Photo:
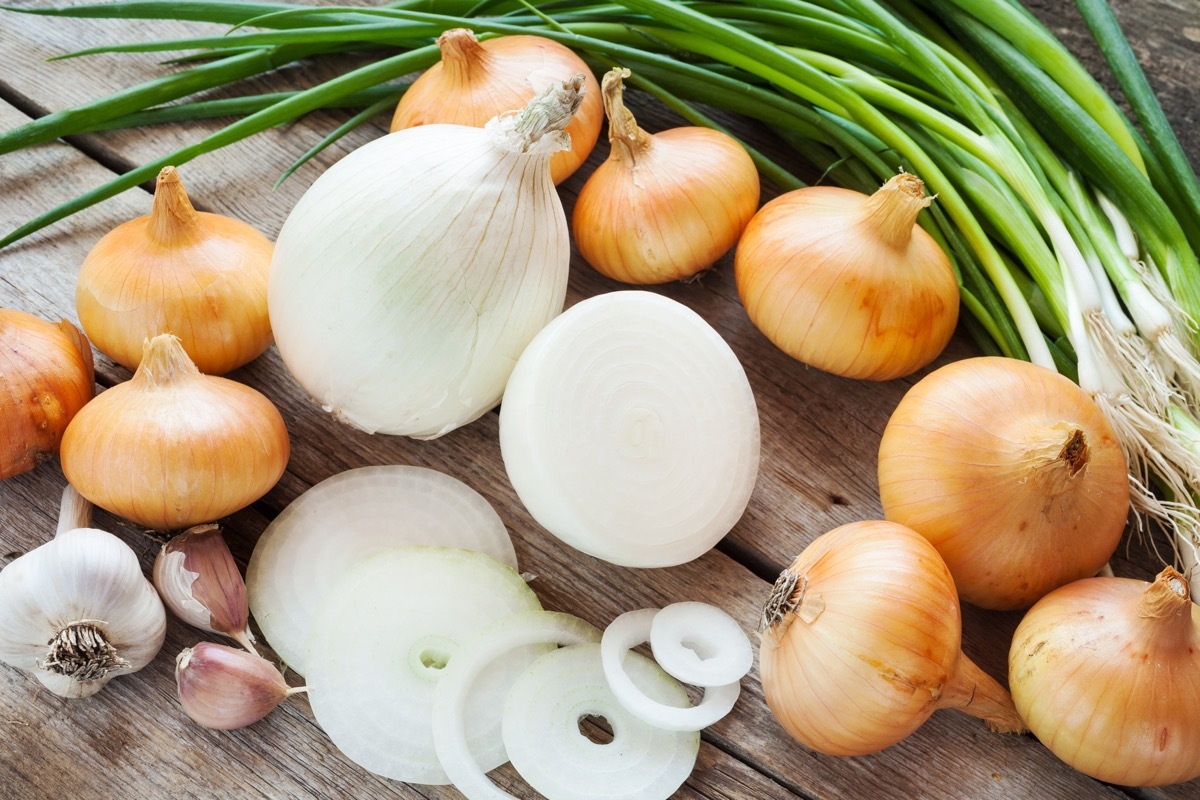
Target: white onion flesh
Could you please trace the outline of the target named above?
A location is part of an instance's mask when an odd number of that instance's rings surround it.
[[[490,676],[494,669],[513,652],[525,652],[529,647],[541,644],[572,645],[599,641],[600,631],[584,621],[563,612],[529,611],[514,615],[495,623],[464,644],[444,670],[434,696],[432,711],[433,738],[441,765],[456,788],[471,800],[495,800],[513,797],[491,783],[484,773],[492,767],[477,758],[468,746],[466,719],[479,713],[476,684]],[[498,714],[505,704],[501,702],[493,711]]]
[[[581,644],[552,651],[538,658],[518,679],[507,696],[502,732],[512,765],[531,786],[550,800],[665,800],[673,795],[693,771],[699,748],[699,733],[668,731],[654,727],[633,716],[617,701],[605,678],[598,644]],[[625,660],[625,668],[641,692],[663,705],[688,705],[687,692],[653,662],[635,653]],[[589,716],[605,719],[612,729],[612,741],[603,744],[592,741],[580,731],[580,719]]]
[[[488,129],[436,124],[398,131],[360,147],[322,174],[296,205],[278,235],[269,279],[268,302],[271,326],[283,361],[306,391],[337,418],[365,431],[433,438],[474,420],[496,405],[518,355],[534,335],[563,309],[571,248],[566,220],[550,174],[549,157],[564,146],[563,135],[545,135],[522,153],[498,145],[490,122]]]
[[[714,329],[684,305],[647,291],[620,291],[589,298],[568,309],[538,334],[520,357],[506,388],[500,416],[500,439],[506,471],[523,504],[541,525],[566,543],[588,554],[625,566],[658,567],[682,564],[707,552],[738,522],[748,504],[758,471],[760,440],[759,424],[753,392],[736,355]]]
[[[328,592],[313,623],[307,658],[309,696],[316,720],[344,754],[370,772],[410,783],[443,784],[450,782],[433,747],[434,692],[461,653],[461,644],[491,623],[515,613],[541,608],[535,595],[515,571],[480,553],[443,548],[410,547],[390,550],[371,556],[348,569]],[[517,677],[545,647],[507,648],[503,658],[490,659],[487,673],[474,682],[463,706],[471,710],[464,724],[470,754],[488,770],[507,761],[500,728],[504,696]]]
[[[386,549],[409,545],[426,545],[477,550],[516,570],[517,563],[510,536],[496,511],[478,492],[455,478],[427,468],[401,465],[354,468],[321,481],[296,498],[268,527],[259,539],[248,565],[246,580],[250,608],[268,643],[290,669],[307,676],[305,655],[312,622],[331,586],[345,569],[363,558]]]
[[[753,662],[753,648],[747,636],[735,620],[724,611],[710,604],[697,602],[682,602],[669,605],[659,611],[652,619],[649,638],[655,661],[671,676],[684,683],[700,687],[716,687],[740,681],[751,669]]]
[[[601,642],[601,659],[604,672],[613,693],[622,706],[637,718],[653,726],[671,731],[698,731],[719,721],[732,709],[740,694],[740,682],[705,688],[704,696],[696,706],[679,707],[665,704],[645,694],[634,681],[626,669],[634,654],[630,654],[630,648],[648,641],[657,609],[644,609],[627,612],[617,617],[604,631]]]

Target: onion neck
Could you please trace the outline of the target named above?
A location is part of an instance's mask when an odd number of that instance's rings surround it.
[[[570,137],[563,129],[570,123],[583,101],[585,76],[578,74],[566,81],[553,83],[529,102],[525,109],[515,114],[502,115],[489,121],[485,128],[494,144],[502,149],[516,153],[536,153],[548,156],[556,152],[570,148]]]
[[[960,653],[957,670],[936,701],[937,708],[953,708],[985,721],[991,730],[998,733],[1025,733],[1027,729],[1016,710],[1010,693],[964,654]]]
[[[1028,480],[1031,486],[1047,497],[1055,497],[1069,490],[1073,481],[1083,474],[1091,458],[1090,444],[1084,431],[1075,424],[1061,422],[1040,430],[1028,440],[1025,453],[1020,454],[1022,463],[1029,465]]]
[[[162,388],[198,377],[200,372],[186,352],[179,338],[171,334],[161,334],[147,341],[144,347],[142,359],[130,383],[138,388],[149,389]]]
[[[1185,642],[1194,638],[1197,628],[1188,583],[1185,577],[1172,567],[1168,566],[1161,572],[1140,597],[1136,609],[1137,617],[1152,635],[1165,636]]]
[[[436,40],[442,55],[442,68],[446,78],[457,83],[472,83],[474,77],[487,70],[488,53],[481,45],[472,31],[466,28],[454,28],[446,31]]]
[[[886,245],[898,250],[905,250],[909,246],[919,213],[933,202],[933,197],[925,195],[923,182],[915,175],[902,172],[888,181],[864,202],[862,221]]]
[[[198,226],[198,215],[190,201],[177,170],[172,166],[166,166],[158,174],[148,233],[151,239],[160,243],[169,244],[194,232]]]
[[[602,99],[606,115],[609,120],[609,140],[612,146],[610,159],[625,162],[634,165],[651,149],[653,137],[639,127],[633,114],[628,110],[623,101],[623,79],[631,75],[630,69],[622,68],[614,68],[604,76],[602,83]]]

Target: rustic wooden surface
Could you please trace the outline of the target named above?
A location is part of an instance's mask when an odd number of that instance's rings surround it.
[[[571,551],[533,522],[515,497],[500,460],[495,413],[432,443],[366,435],[337,424],[305,398],[273,350],[231,376],[257,388],[278,403],[292,435],[293,453],[286,476],[262,501],[222,522],[242,565],[267,522],[307,486],[348,467],[405,462],[439,469],[465,481],[492,501],[513,534],[519,558],[544,604],[603,625],[625,610],[687,599],[715,602],[752,631],[773,576],[813,538],[839,524],[879,516],[874,457],[886,419],[908,386],[925,373],[886,384],[851,382],[820,373],[782,356],[751,326],[738,302],[728,257],[700,282],[657,290],[694,308],[724,335],[743,362],[759,403],[763,435],[762,471],[746,516],[717,549],[691,564],[664,570],[625,570]],[[67,701],[40,690],[34,678],[0,665],[0,797],[43,798],[457,797],[452,788],[408,786],[369,775],[339,754],[317,727],[303,697],[295,698],[266,720],[240,732],[212,732],[189,723],[174,698],[173,656],[205,635],[173,620],[163,652],[150,666],[85,701]],[[1200,783],[1136,791],[1100,784],[1067,768],[1031,737],[999,737],[964,715],[941,711],[909,739],[874,756],[841,760],[812,753],[787,738],[764,706],[756,669],[744,682],[744,695],[731,716],[705,732],[699,763],[678,797],[759,798],[1192,798],[1200,797]],[[47,64],[44,59],[89,45],[183,34],[205,26],[133,22],[62,20],[0,13],[0,131],[160,73],[153,57],[105,56]],[[384,115],[307,165],[275,192],[270,187],[280,172],[344,116],[319,113],[181,167],[197,207],[241,217],[274,237],[294,202],[323,168],[387,127]],[[0,157],[0,230],[5,231],[74,194],[220,127],[212,122],[82,137]],[[78,265],[97,238],[118,222],[149,210],[150,194],[136,189],[0,252],[0,306],[20,308],[50,319],[75,318],[73,292]],[[1194,162],[1200,163],[1200,0],[1119,0],[1117,10]],[[63,478],[54,462],[0,484],[0,565],[52,534]],[[964,651],[1002,680],[1008,642],[1020,615],[981,612],[964,607]],[[1096,72],[1101,65],[1070,2],[1049,0],[1030,5]],[[119,534],[151,565],[158,543],[120,520],[99,512],[96,525]],[[619,287],[574,260],[568,302]],[[313,83],[325,68],[302,63],[241,93]],[[1136,546],[1122,549],[1114,563],[1119,574],[1148,578],[1157,568]],[[585,176],[607,152],[601,145],[582,171],[560,188],[567,211]],[[128,372],[98,356],[100,388],[128,379]],[[958,336],[936,365],[977,353],[967,338]],[[529,793],[507,766],[496,772],[497,781],[520,797]],[[668,117],[646,104],[639,106],[650,128]]]

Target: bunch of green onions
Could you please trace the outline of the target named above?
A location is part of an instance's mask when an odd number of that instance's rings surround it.
[[[162,166],[180,163],[321,107],[357,107],[363,109],[313,148],[283,177],[331,142],[394,104],[405,87],[390,83],[439,60],[432,39],[451,27],[469,27],[482,37],[536,32],[570,46],[600,69],[617,64],[632,69],[638,86],[693,123],[720,127],[695,102],[759,120],[832,182],[869,193],[900,169],[918,174],[939,198],[921,222],[951,255],[971,331],[984,351],[1028,360],[1071,376],[1095,398],[1124,442],[1137,518],[1154,520],[1171,530],[1177,558],[1200,595],[1200,366],[1196,323],[1200,315],[1200,186],[1105,0],[1076,0],[1140,122],[1136,129],[1061,43],[1014,0],[757,0],[753,4],[700,0],[405,0],[374,8],[187,0],[180,2],[120,2],[35,12],[67,16],[190,20],[232,25],[228,34],[96,48],[76,54],[193,50],[184,69],[89,104],[52,114],[0,136],[0,154],[69,134],[206,117],[241,115],[240,119],[189,147],[163,156],[39,217],[0,240],[1,247],[80,209],[151,179]],[[362,50],[380,51],[378,59],[308,90],[223,100],[174,102],[308,57]],[[784,190],[802,185],[788,170],[751,148],[761,174]]]

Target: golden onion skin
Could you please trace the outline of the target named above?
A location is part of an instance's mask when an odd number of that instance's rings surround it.
[[[62,436],[70,421],[93,397],[95,385],[91,350],[87,340],[73,325],[65,320],[56,325],[19,310],[0,308],[0,480],[28,471],[58,454]]]
[[[978,357],[951,363],[927,375],[905,395],[889,420],[880,444],[878,471],[881,501],[885,518],[916,530],[931,542],[948,565],[963,599],[985,609],[1025,609],[1056,587],[1097,573],[1112,555],[1124,531],[1129,507],[1128,477],[1122,448],[1099,407],[1074,382],[1048,369],[1009,358]]]
[[[1089,578],[1072,583],[1048,594],[1028,611],[1015,632],[1009,658],[1010,682],[1015,705],[1031,731],[1062,761],[1098,780],[1129,786],[1156,786],[1185,782],[1200,777],[1200,607],[1188,600],[1187,584],[1181,575],[1168,567],[1153,584],[1126,578]]]
[[[814,186],[788,192],[765,204],[747,226],[735,253],[735,273],[739,295],[752,322],[780,349],[804,363],[843,377],[881,381],[905,376],[932,362],[948,344],[958,320],[959,291],[952,267],[938,244],[915,223],[918,211],[928,203],[918,178],[901,174],[907,189],[883,187],[872,197],[838,187]]]

